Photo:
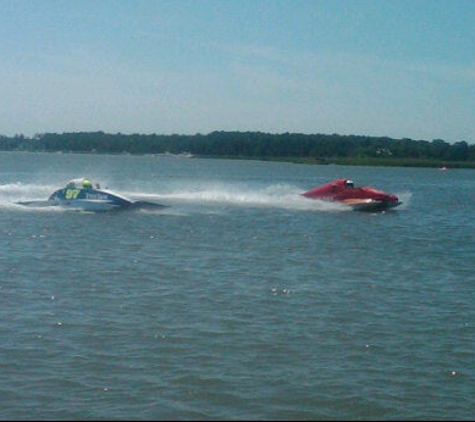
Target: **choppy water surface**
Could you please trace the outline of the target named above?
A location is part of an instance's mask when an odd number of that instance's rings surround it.
[[[302,420],[472,420],[475,415],[475,316],[474,235],[475,173],[471,170],[452,170],[298,165],[279,163],[151,156],[0,153],[0,375],[0,419],[41,419]],[[85,213],[18,206],[16,201],[45,198],[72,178],[86,176],[122,194],[170,205],[165,210],[110,213]],[[350,177],[358,184],[370,185],[399,195],[405,204],[395,210],[379,214],[352,211],[300,197],[299,193],[338,177]]]

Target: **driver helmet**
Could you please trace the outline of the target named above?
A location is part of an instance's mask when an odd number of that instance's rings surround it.
[[[348,179],[347,179],[345,183],[346,186],[349,187],[353,188],[354,186],[354,182],[352,180]]]

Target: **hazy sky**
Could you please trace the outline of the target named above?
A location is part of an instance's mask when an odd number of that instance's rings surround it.
[[[11,136],[53,132],[104,131],[110,133],[205,134],[216,130],[370,135],[415,139],[475,142],[475,0],[123,0],[0,0],[0,134]]]

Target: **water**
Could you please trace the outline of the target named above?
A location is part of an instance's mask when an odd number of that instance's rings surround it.
[[[0,153],[0,339],[0,419],[9,420],[131,420],[473,420],[475,413],[475,322],[474,229],[475,177],[472,170],[326,166],[313,166],[253,161],[211,160],[155,156]],[[113,213],[81,213],[48,208],[25,208],[14,203],[22,200],[43,199],[72,178],[86,176],[122,194],[171,206],[162,210]],[[405,204],[387,213],[360,213],[301,197],[297,194],[337,177],[350,177],[358,184],[373,186],[399,195]]]

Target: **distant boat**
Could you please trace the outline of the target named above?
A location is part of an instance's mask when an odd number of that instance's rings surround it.
[[[192,158],[193,156],[194,155],[189,152],[173,153],[166,151],[165,153],[157,154],[157,155],[169,157],[188,158]]]
[[[438,169],[441,171],[446,171],[447,169],[446,165],[445,164],[444,162],[441,167]]]

